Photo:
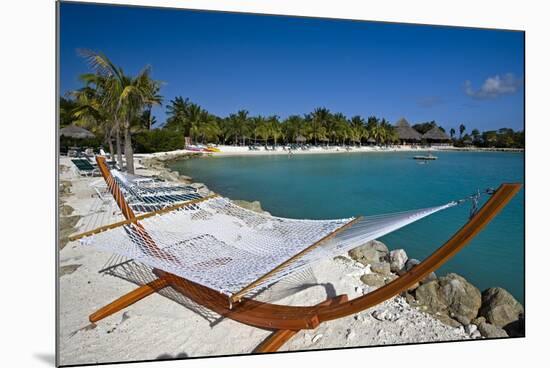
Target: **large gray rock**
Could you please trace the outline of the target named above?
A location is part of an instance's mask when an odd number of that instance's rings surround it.
[[[387,246],[381,242],[376,240],[372,240],[365,244],[349,251],[349,256],[353,259],[365,265],[386,261],[389,253]]]
[[[369,286],[375,287],[379,287],[385,285],[386,283],[384,276],[378,274],[372,273],[374,274],[366,274],[362,276],[361,276],[360,280],[364,283]]]
[[[386,262],[379,262],[375,263],[372,263],[370,267],[373,272],[384,275],[389,275],[391,272],[390,268],[390,264]]]
[[[488,322],[494,325],[502,328],[513,322],[517,321],[524,312],[523,306],[507,291],[501,288],[491,288],[484,291],[482,295],[482,305],[479,312],[479,315],[485,317]]]
[[[392,272],[397,272],[403,269],[408,259],[408,257],[406,253],[403,249],[395,249],[397,250],[392,250],[389,254],[389,256],[390,268]]]
[[[488,323],[483,323],[479,324],[478,328],[482,336],[489,338],[493,338],[508,337],[508,335],[504,329]]]
[[[166,181],[173,182],[178,181],[179,177],[179,174],[176,172],[166,170],[162,170],[157,176],[159,178]]]
[[[437,315],[445,315],[451,318],[460,320],[463,324],[471,322],[478,314],[479,307],[481,306],[481,293],[476,287],[469,283],[462,277],[456,274],[452,273],[436,280],[425,283],[421,285],[416,289],[415,294],[416,299],[419,305],[424,306],[426,311]]]

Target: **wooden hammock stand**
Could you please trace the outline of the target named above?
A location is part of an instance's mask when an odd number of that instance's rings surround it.
[[[212,289],[158,269],[152,270],[158,279],[141,286],[98,310],[89,316],[90,322],[95,323],[166,287],[170,287],[195,302],[227,318],[255,327],[275,331],[253,351],[257,353],[277,351],[281,347],[301,329],[314,329],[321,323],[355,314],[383,302],[408,289],[434,271],[456,254],[498,214],[521,188],[521,184],[514,183],[501,185],[478,212],[442,246],[422,262],[398,278],[368,294],[349,300],[346,295],[337,296],[314,306],[288,306],[266,303],[243,297],[231,307],[226,296]],[[141,225],[127,202],[111,174],[104,157],[97,156],[96,160],[101,173],[118,205],[127,221],[134,223],[140,228],[139,232],[146,244],[152,248],[159,249]]]

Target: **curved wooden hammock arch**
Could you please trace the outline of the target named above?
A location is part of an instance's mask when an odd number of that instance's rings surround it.
[[[345,294],[327,300],[315,306],[286,306],[262,302],[243,297],[237,304],[231,306],[226,296],[212,289],[158,269],[152,270],[158,279],[142,286],[110,303],[89,316],[90,322],[95,323],[166,287],[171,287],[186,297],[224,317],[255,327],[276,331],[257,347],[253,352],[272,352],[277,350],[301,329],[314,329],[321,323],[355,314],[385,301],[408,289],[445,263],[464,247],[500,212],[520,189],[522,184],[512,183],[501,185],[476,214],[441,247],[419,264],[398,278],[368,294],[349,300]],[[157,246],[138,221],[111,174],[104,157],[97,156],[96,160],[99,168],[111,192],[127,221],[136,223],[143,230],[142,235],[146,243],[152,247]]]

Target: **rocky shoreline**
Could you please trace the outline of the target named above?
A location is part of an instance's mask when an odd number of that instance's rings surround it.
[[[509,292],[502,288],[496,287],[487,289],[482,292],[460,275],[453,273],[438,277],[434,272],[419,283],[415,285],[402,295],[410,305],[430,314],[445,324],[462,330],[473,338],[525,337],[524,308]],[[390,251],[386,245],[379,241],[374,240],[349,252],[350,258],[364,265],[367,271],[360,279],[369,286],[379,287],[388,283],[417,265],[420,261],[409,258],[403,248]]]
[[[480,338],[525,337],[524,308],[507,290],[497,287],[487,289],[482,292],[460,275],[452,273],[439,277],[433,273],[401,295],[412,306],[431,315],[443,323],[463,331],[472,338]],[[363,265],[365,272],[360,278],[362,282],[372,288],[383,286],[419,264],[419,260],[409,259],[404,249],[389,250],[385,243],[374,240],[349,252],[349,258]],[[191,184],[193,179],[168,168],[169,163],[179,160],[200,157],[200,153],[167,153],[142,159],[141,163],[144,167],[157,171],[159,178]],[[254,211],[268,213],[262,209],[259,201],[250,202],[241,200],[233,200],[236,204]],[[194,183],[208,194],[212,193],[203,183]]]

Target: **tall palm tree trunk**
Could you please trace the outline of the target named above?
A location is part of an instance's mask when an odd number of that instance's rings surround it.
[[[126,167],[126,171],[131,174],[134,174],[134,168],[133,151],[130,131],[129,128],[129,123],[128,123],[124,125],[124,133],[125,151]]]
[[[122,149],[121,140],[120,129],[118,126],[116,129],[116,137],[115,135],[116,143],[116,149],[117,163],[121,169],[123,165],[122,156]]]

